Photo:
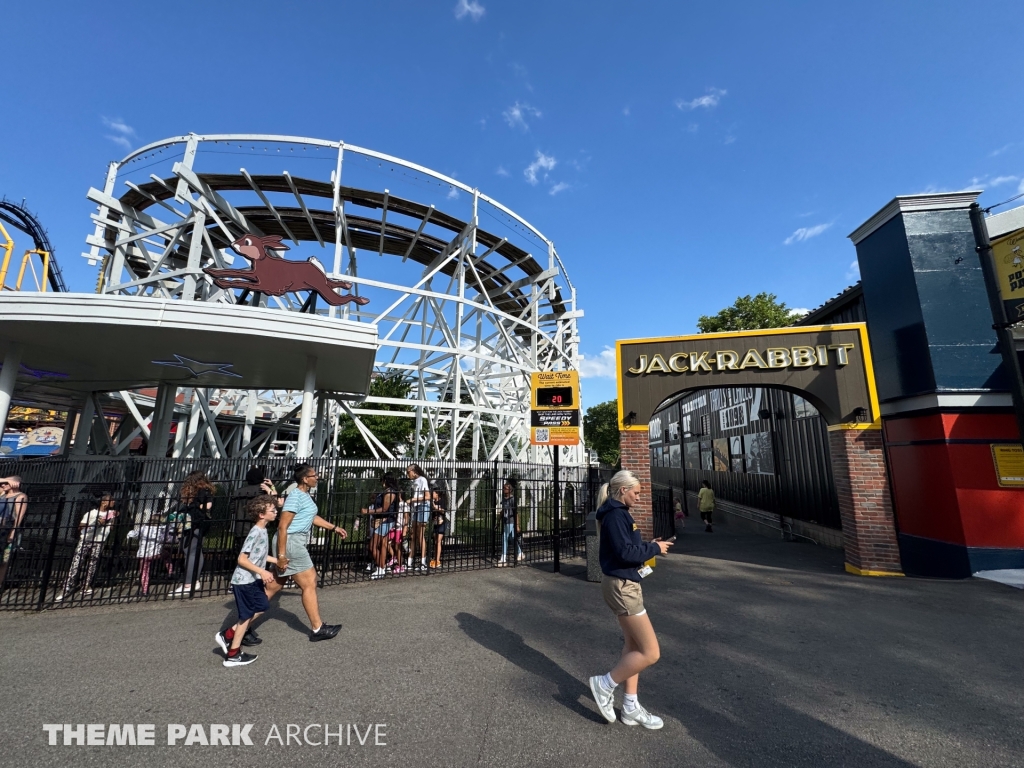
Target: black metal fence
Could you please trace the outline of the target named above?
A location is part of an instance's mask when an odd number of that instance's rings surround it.
[[[227,593],[240,547],[250,525],[243,515],[247,472],[252,462],[235,460],[78,457],[0,462],[0,476],[18,474],[29,500],[26,514],[16,532],[5,578],[0,587],[0,610],[38,610],[58,607],[178,599]],[[585,467],[561,467],[556,485],[552,466],[501,462],[420,462],[432,484],[447,495],[448,525],[437,567],[421,571],[418,541],[411,541],[410,517],[406,515],[406,533],[386,578],[404,578],[426,574],[495,567],[504,559],[509,566],[551,561],[585,555],[585,521],[605,472]],[[321,586],[370,580],[372,522],[365,512],[381,488],[380,478],[387,471],[397,479],[403,500],[411,498],[411,484],[405,473],[407,462],[340,460],[313,460],[321,481],[315,495],[320,516],[348,531],[346,539],[314,527],[308,546]],[[211,519],[202,535],[185,533],[180,488],[187,473],[202,469],[215,487]],[[506,536],[501,514],[502,485],[514,478],[519,535]],[[289,490],[293,460],[261,460],[260,465],[280,493]],[[427,562],[437,559],[432,523],[425,528]],[[408,568],[411,546],[415,548],[414,568]],[[153,525],[162,529],[159,542],[153,537]]]
[[[685,500],[683,490],[670,486],[652,482],[651,493],[653,532],[655,538],[668,539],[675,535],[676,514],[685,515]],[[678,503],[678,513],[676,501]]]

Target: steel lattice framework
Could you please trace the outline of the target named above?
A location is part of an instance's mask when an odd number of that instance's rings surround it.
[[[341,393],[319,392],[309,455],[335,455],[339,417],[350,416],[374,455],[396,459],[365,422],[370,415],[404,416],[380,405],[412,406],[403,415],[416,421],[410,458],[456,458],[456,447],[471,445],[473,459],[540,459],[529,447],[529,380],[531,371],[578,369],[577,296],[553,243],[519,215],[462,182],[406,160],[338,142],[290,136],[190,134],[155,142],[110,165],[103,189],[91,189],[87,197],[97,205],[87,259],[102,266],[97,290],[101,293],[262,306],[377,325],[379,343],[375,366],[379,374],[397,372],[413,381],[409,400],[370,396],[357,402]],[[223,268],[238,259],[228,246],[243,233],[282,236],[297,258],[305,258],[304,249],[317,248],[328,276],[352,282],[352,292],[372,299],[368,305],[316,308],[316,294],[273,297],[215,286],[203,267]],[[279,427],[297,413],[301,393],[192,389],[187,431],[179,431],[176,455],[259,455],[251,440],[253,426],[262,416]],[[328,179],[306,173],[252,174],[242,167],[235,173],[204,172],[204,149],[218,147],[254,148],[258,145],[312,149],[335,160]],[[438,184],[452,196],[470,195],[471,216],[459,218],[429,205],[378,190],[344,186],[346,162],[366,161]],[[116,197],[117,179],[136,163],[160,153],[178,157],[169,175],[150,174],[144,183],[122,179],[129,190]],[[480,227],[480,212],[484,210],[516,232],[502,237]],[[121,393],[141,427],[144,421],[130,394]],[[579,463],[582,449],[572,449],[566,463]],[[521,243],[536,243],[537,256]]]

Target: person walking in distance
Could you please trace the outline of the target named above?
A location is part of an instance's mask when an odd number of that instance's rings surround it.
[[[319,527],[347,538],[347,531],[320,517],[310,493],[317,488],[319,478],[316,469],[307,464],[298,464],[294,472],[295,488],[288,496],[281,511],[274,549],[277,555],[277,578],[267,589],[268,598],[273,597],[291,576],[302,592],[302,603],[311,624],[310,641],[333,639],[341,629],[341,625],[327,625],[321,619],[316,591],[317,577],[315,567],[307,549],[312,527]]]
[[[420,466],[416,464],[410,464],[407,469],[407,475],[413,482],[413,490],[411,499],[412,523],[408,564],[408,568],[412,570],[416,551],[418,543],[420,559],[418,570],[427,571],[427,561],[425,529],[431,518],[431,497],[428,479]]]
[[[598,499],[600,505],[596,515],[600,528],[599,556],[602,572],[602,592],[605,602],[617,617],[625,642],[619,662],[609,673],[589,678],[590,689],[602,715],[608,722],[615,722],[614,691],[619,684],[624,688],[621,721],[628,726],[640,725],[651,730],[662,729],[663,721],[640,705],[637,698],[639,673],[659,660],[660,650],[657,638],[644,605],[640,583],[642,577],[652,572],[645,562],[667,551],[672,542],[657,540],[644,542],[630,511],[640,498],[642,490],[639,480],[627,469],[615,474],[607,485],[601,488]]]
[[[713,533],[713,522],[712,518],[715,507],[715,494],[711,487],[709,481],[702,481],[702,486],[698,493],[698,509],[702,520],[706,525],[705,532],[709,533]]]
[[[246,509],[253,524],[242,546],[231,580],[239,621],[225,631],[215,633],[215,640],[225,655],[223,666],[228,667],[243,666],[253,662],[259,657],[241,651],[241,645],[251,622],[270,607],[265,587],[276,582],[274,576],[266,567],[267,562],[276,563],[276,558],[269,556],[269,544],[266,526],[277,517],[277,502],[272,496],[266,494],[253,497],[246,504]]]
[[[501,514],[502,540],[502,555],[497,564],[500,568],[507,565],[508,547],[510,539],[515,543],[516,551],[516,561],[522,561],[524,557],[519,541],[520,531],[516,492],[516,480],[508,477],[503,484],[500,510]]]

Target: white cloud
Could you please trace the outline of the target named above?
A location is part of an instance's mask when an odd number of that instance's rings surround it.
[[[968,189],[989,188],[1019,181],[1020,177],[1013,175],[1002,175],[1004,176],[986,177],[973,177],[968,184]]]
[[[628,116],[630,115],[630,108],[629,106],[625,106],[622,111],[623,115]]]
[[[118,133],[127,136],[136,136],[135,131],[132,127],[128,125],[120,118],[108,118],[104,116],[101,119],[104,125]]]
[[[1014,146],[1014,143],[1008,143],[1002,147],[990,153],[989,157],[995,157],[1006,152],[1008,150]]]
[[[543,172],[540,177],[547,179],[547,171],[553,170],[556,165],[556,160],[553,156],[549,156],[537,149],[535,159],[524,170],[524,175],[530,185],[535,185],[539,182],[538,173]]]
[[[736,137],[732,135],[728,135],[725,139],[723,143],[726,145],[732,144],[736,141]]]
[[[551,187],[549,194],[553,196],[569,188],[570,186],[567,182],[558,182]]]
[[[683,99],[677,99],[675,103],[676,107],[681,110],[692,110],[700,108],[711,109],[718,105],[722,97],[727,94],[727,90],[712,87],[708,89],[708,92],[704,95],[688,101]]]
[[[609,346],[605,346],[601,353],[595,357],[590,357],[580,354],[579,371],[581,378],[609,378],[614,379],[616,375],[616,367],[615,350]]]
[[[453,200],[459,198],[459,192],[456,187],[452,186],[447,194],[447,199]]]
[[[518,62],[510,62],[509,66],[512,70],[516,77],[520,79],[525,87],[529,92],[533,92],[533,87],[529,80],[529,74],[527,68]]]
[[[106,137],[117,145],[121,147],[126,151],[130,151],[132,148],[131,142],[123,136],[111,135],[106,135]]]
[[[460,20],[469,15],[474,22],[480,20],[485,13],[485,9],[480,3],[475,0],[458,0],[454,10],[455,17]]]
[[[105,137],[128,152],[132,149],[132,143],[130,139],[136,137],[136,131],[121,118],[109,118],[101,115],[101,119],[104,125],[115,132],[114,134],[107,134]]]
[[[496,170],[496,174],[503,177],[509,177],[509,172],[503,165],[499,165]]]
[[[784,244],[789,246],[795,242],[801,242],[820,235],[832,226],[831,222],[804,228],[799,228],[791,235],[785,239]]]
[[[852,282],[859,281],[861,278],[858,260],[854,260],[849,266],[847,273],[846,271],[845,279]]]
[[[539,119],[543,114],[537,109],[528,104],[516,101],[514,105],[505,110],[502,114],[509,126],[513,128],[519,127],[527,131],[529,127],[525,119],[528,115]]]

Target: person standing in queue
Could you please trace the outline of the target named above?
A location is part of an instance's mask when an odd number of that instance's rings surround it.
[[[407,477],[413,481],[413,490],[411,498],[412,516],[412,523],[409,554],[407,566],[409,570],[413,570],[417,544],[419,548],[420,562],[415,568],[420,571],[427,571],[427,563],[426,540],[425,529],[431,518],[431,499],[429,481],[421,467],[416,464],[410,464],[407,469]]]
[[[19,530],[28,507],[28,496],[20,490],[21,476],[0,477],[0,588],[2,588],[18,539]]]
[[[347,531],[320,517],[316,505],[310,494],[317,487],[319,479],[315,468],[307,464],[299,464],[294,471],[295,488],[287,497],[279,518],[278,532],[275,537],[275,550],[277,554],[277,574],[274,583],[267,588],[268,599],[281,590],[288,578],[292,577],[301,590],[302,603],[311,624],[310,641],[333,639],[341,629],[341,625],[328,625],[321,620],[316,592],[317,576],[313,562],[308,552],[311,529],[315,526],[340,535],[342,539],[347,538]]]
[[[390,535],[397,522],[399,495],[394,477],[389,473],[385,473],[380,481],[384,489],[376,495],[371,506],[362,513],[369,515],[369,526],[371,533],[371,553],[376,569],[370,574],[371,579],[385,578],[387,571]]]
[[[515,478],[508,478],[503,483],[500,507],[501,519],[500,523],[502,534],[502,555],[496,566],[503,567],[508,564],[508,550],[510,541],[514,542],[516,550],[515,555],[515,562],[525,560],[520,541],[520,531],[517,501],[517,482]]]
[[[205,560],[203,549],[205,536],[211,531],[213,502],[216,489],[203,470],[197,470],[188,474],[183,481],[180,493],[182,505],[178,511],[179,518],[187,521],[182,541],[186,562],[184,583],[175,589],[171,594],[178,595],[187,594],[202,587],[200,580]]]
[[[623,470],[615,474],[607,485],[602,487],[598,497],[599,507],[596,517],[600,527],[599,557],[602,571],[602,592],[606,603],[616,615],[626,641],[619,662],[611,671],[602,676],[590,677],[589,684],[595,701],[603,717],[609,722],[615,722],[614,691],[619,684],[624,688],[621,721],[628,726],[640,725],[651,730],[662,729],[663,721],[640,705],[637,698],[639,673],[659,660],[660,650],[657,638],[644,605],[640,583],[642,577],[652,572],[645,562],[667,551],[673,542],[658,540],[644,542],[630,511],[639,499],[642,490],[639,481],[631,471]]]

